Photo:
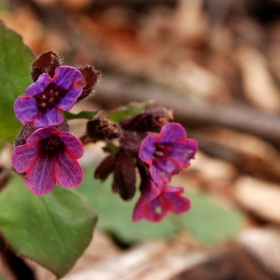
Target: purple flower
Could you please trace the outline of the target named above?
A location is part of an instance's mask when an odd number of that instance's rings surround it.
[[[67,66],[60,66],[55,69],[54,77],[52,78],[46,73],[41,74],[36,82],[32,84],[26,89],[25,96],[21,96],[15,101],[14,108],[15,114],[22,124],[26,124],[30,122],[37,128],[51,126],[56,126],[62,123],[64,119],[61,110],[70,110],[75,104],[78,98],[82,93],[82,87],[77,84],[83,77],[79,70],[75,68]]]
[[[163,126],[159,135],[155,134],[150,134],[142,141],[139,152],[139,158],[149,166],[150,173],[153,179],[159,186],[166,183],[170,182],[171,176],[178,173],[183,169],[190,165],[190,160],[193,159],[198,147],[196,140],[192,139],[187,139],[187,135],[185,130],[179,123],[168,123]]]
[[[139,221],[144,218],[151,222],[158,222],[162,220],[166,216],[169,211],[175,214],[180,214],[186,212],[190,209],[191,203],[189,199],[185,197],[181,196],[184,190],[182,187],[177,187],[165,185],[159,188],[153,180],[149,178],[145,184],[141,186],[142,190],[142,194],[135,207],[133,215],[133,221],[135,222]]]
[[[46,128],[42,128],[37,130],[27,139],[26,144],[22,145],[16,147],[12,155],[12,164],[16,171],[20,173],[26,173],[24,180],[28,188],[36,195],[43,195],[52,191],[55,187],[57,181],[62,186],[66,188],[74,188],[81,184],[83,177],[83,169],[77,161],[83,154],[83,145],[80,140],[70,133],[60,131],[54,127],[50,127]]]

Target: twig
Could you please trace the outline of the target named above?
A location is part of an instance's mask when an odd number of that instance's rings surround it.
[[[248,107],[240,106],[228,106],[207,102],[201,102],[195,101],[177,92],[151,84],[145,84],[121,77],[104,75],[98,85],[96,97],[93,99],[100,104],[109,106],[109,104],[119,105],[123,105],[132,101],[136,101],[141,102],[153,99],[157,104],[165,107],[174,109],[175,120],[188,127],[201,127],[213,125],[229,128],[255,135],[262,138],[280,148],[280,116],[275,114],[268,114]]]

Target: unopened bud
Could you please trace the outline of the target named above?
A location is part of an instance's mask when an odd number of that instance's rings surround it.
[[[135,163],[131,155],[123,151],[120,151],[116,158],[116,160],[114,170],[114,178],[113,185],[112,187],[115,192],[119,193],[122,198],[123,199],[127,201],[128,200],[132,199],[135,193],[136,188],[135,186],[136,180]]]
[[[149,132],[147,131],[155,132],[159,132],[162,126],[166,123],[173,119],[173,112],[172,110],[168,110],[164,108],[154,108],[143,112],[131,118],[127,119],[124,120],[120,122],[120,127],[121,125],[122,129],[143,132]]]
[[[26,144],[26,141],[27,139],[36,129],[33,125],[32,123],[27,123],[29,124],[24,125],[22,129],[16,138],[14,142],[15,147]]]
[[[32,64],[31,71],[31,75],[34,82],[37,80],[42,73],[46,73],[51,77],[53,77],[55,72],[55,70],[59,65],[60,67],[60,59],[58,55],[53,51],[48,51],[39,56]]]
[[[78,69],[81,73],[83,75],[83,79],[78,83],[83,89],[82,95],[77,99],[79,100],[83,99],[86,97],[90,94],[93,88],[99,80],[101,76],[101,72],[95,69],[94,68],[93,66],[89,65],[82,67],[78,67]]]
[[[104,181],[108,176],[111,172],[113,172],[115,164],[115,158],[113,155],[109,155],[102,161],[96,169],[94,174],[94,178],[97,179],[101,179],[99,180]]]
[[[102,113],[98,113],[92,120],[88,121],[87,126],[87,134],[92,140],[94,142],[105,140],[109,140],[111,139],[118,138],[120,135],[120,130],[118,124],[110,120],[104,116],[103,117]]]

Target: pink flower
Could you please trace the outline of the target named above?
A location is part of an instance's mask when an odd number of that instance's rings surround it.
[[[83,177],[83,169],[77,161],[77,159],[83,156],[83,145],[80,140],[70,133],[60,131],[54,127],[50,127],[46,128],[42,128],[37,130],[27,139],[26,144],[22,145],[16,147],[12,155],[12,164],[16,171],[20,173],[26,173],[24,180],[28,188],[36,195],[43,195],[49,193],[54,189],[57,181],[62,186],[66,188],[75,188],[81,184]]]
[[[82,87],[77,84],[83,77],[80,71],[75,68],[67,66],[60,66],[55,69],[54,77],[52,78],[46,73],[41,74],[36,82],[32,84],[26,89],[25,96],[19,96],[14,105],[14,109],[16,116],[22,124],[26,124],[30,122],[37,128],[51,126],[56,126],[62,123],[64,119],[61,110],[70,110],[75,104],[78,98],[82,93]]]
[[[135,207],[133,215],[133,221],[135,222],[139,221],[144,218],[151,222],[158,222],[162,220],[166,216],[169,211],[175,214],[180,214],[186,212],[190,209],[191,203],[189,199],[185,197],[181,196],[184,190],[182,187],[177,187],[165,185],[159,188],[151,178],[145,182],[147,183],[141,185],[142,194]]]
[[[187,139],[187,135],[185,130],[179,123],[168,123],[163,126],[159,135],[153,133],[149,135],[142,141],[139,152],[139,158],[144,162],[149,165],[150,174],[155,182],[160,185],[170,182],[171,176],[178,173],[183,169],[190,165],[190,160],[193,159],[198,148],[197,140],[191,139]]]

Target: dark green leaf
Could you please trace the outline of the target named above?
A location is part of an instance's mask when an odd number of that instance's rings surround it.
[[[14,103],[17,97],[24,94],[25,90],[32,82],[30,74],[30,65],[34,57],[32,53],[23,43],[21,37],[12,31],[5,27],[5,26],[0,20],[0,75],[1,79],[0,96],[0,140],[5,141],[12,142],[22,126],[15,116],[13,108]]]
[[[224,207],[209,198],[205,195],[196,192],[186,191],[184,195],[191,199],[192,203],[192,209],[187,213],[180,215],[169,214],[161,223],[150,223],[145,221],[141,221],[136,223],[132,222],[132,212],[139,195],[139,191],[132,201],[126,202],[122,201],[119,196],[111,191],[111,178],[104,183],[97,181],[92,178],[92,171],[88,170],[85,174],[85,178],[79,190],[89,197],[99,215],[99,220],[98,227],[103,230],[114,232],[122,240],[128,242],[141,241],[148,238],[163,237],[170,236],[180,230],[187,230],[203,243],[215,243],[234,236],[242,226],[244,220],[242,215],[238,211],[234,209]],[[183,185],[182,182],[175,182],[171,185]]]
[[[44,196],[36,196],[25,186],[22,175],[14,175],[6,187],[0,194],[0,231],[8,243],[17,254],[32,260],[51,270],[59,277],[65,275],[71,268],[87,246],[91,239],[93,229],[96,223],[97,217],[93,210],[91,205],[87,198],[73,190],[66,189],[58,186],[52,193]]]
[[[127,106],[122,107],[117,110],[111,112],[106,116],[110,119],[116,122],[122,121],[124,119],[132,117],[138,114],[147,109],[151,106],[152,102],[150,100],[149,102],[141,103],[132,103]]]
[[[97,113],[98,112],[84,111],[79,112],[81,113],[75,114],[74,114],[68,111],[63,111],[63,112],[65,119],[69,120],[76,119],[86,119],[91,120]]]

